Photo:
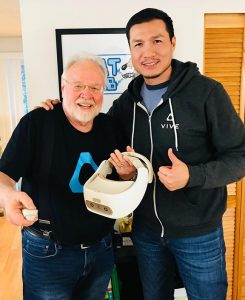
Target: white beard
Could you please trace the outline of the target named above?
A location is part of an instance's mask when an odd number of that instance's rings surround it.
[[[82,123],[87,123],[93,121],[93,120],[99,113],[100,112],[98,108],[96,107],[97,108],[93,107],[95,108],[91,111],[82,113],[77,113],[75,112],[74,116],[76,119],[78,121]]]
[[[73,113],[72,114],[77,121],[83,123],[87,123],[93,121],[95,117],[99,114],[100,110],[97,106],[92,108],[94,109],[93,110],[86,112],[84,112],[80,113],[82,112],[73,111]]]

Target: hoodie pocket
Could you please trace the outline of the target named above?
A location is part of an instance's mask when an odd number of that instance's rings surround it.
[[[193,189],[182,189],[172,192],[166,192],[164,200],[161,206],[161,214],[165,221],[166,226],[176,227],[183,226],[191,226],[196,225],[200,223],[200,217],[202,209],[200,206],[201,202],[200,201],[200,196],[199,192],[197,188]]]
[[[195,188],[187,189],[181,189],[180,191],[182,195],[183,199],[185,199],[186,203],[189,205],[193,206],[197,206],[200,202],[200,188],[194,187]]]

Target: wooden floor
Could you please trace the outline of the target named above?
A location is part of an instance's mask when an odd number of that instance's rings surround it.
[[[21,250],[21,238],[20,227],[12,225],[6,221],[5,217],[0,217],[0,300],[22,300],[22,288],[21,271],[22,267]]]

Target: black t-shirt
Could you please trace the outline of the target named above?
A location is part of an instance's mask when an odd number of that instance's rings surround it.
[[[97,215],[88,211],[85,205],[83,195],[83,185],[92,174],[102,161],[108,159],[111,153],[116,149],[125,150],[120,131],[110,116],[101,113],[95,118],[93,127],[91,131],[87,133],[83,133],[75,129],[69,122],[65,116],[61,104],[52,111],[46,111],[42,109],[35,110],[23,117],[14,132],[6,148],[0,161],[0,170],[16,181],[23,176],[23,190],[30,195],[38,209],[42,209],[42,199],[40,199],[40,189],[48,189],[49,198],[50,216],[53,230],[56,237],[61,243],[72,244],[87,242],[93,242],[100,239],[112,230],[114,224],[114,220]],[[50,147],[44,137],[50,133],[44,125],[47,114],[51,114],[55,125],[53,147],[51,163],[51,167],[42,174],[39,173],[44,147]],[[34,224],[38,228],[38,221]],[[43,130],[48,131],[43,135]]]

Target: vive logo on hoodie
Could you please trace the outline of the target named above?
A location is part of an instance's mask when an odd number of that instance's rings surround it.
[[[173,118],[172,114],[170,113],[166,119],[167,122],[163,124],[161,124],[161,128],[164,129],[174,129],[174,125]],[[179,128],[179,124],[175,124],[176,128],[177,131]]]

